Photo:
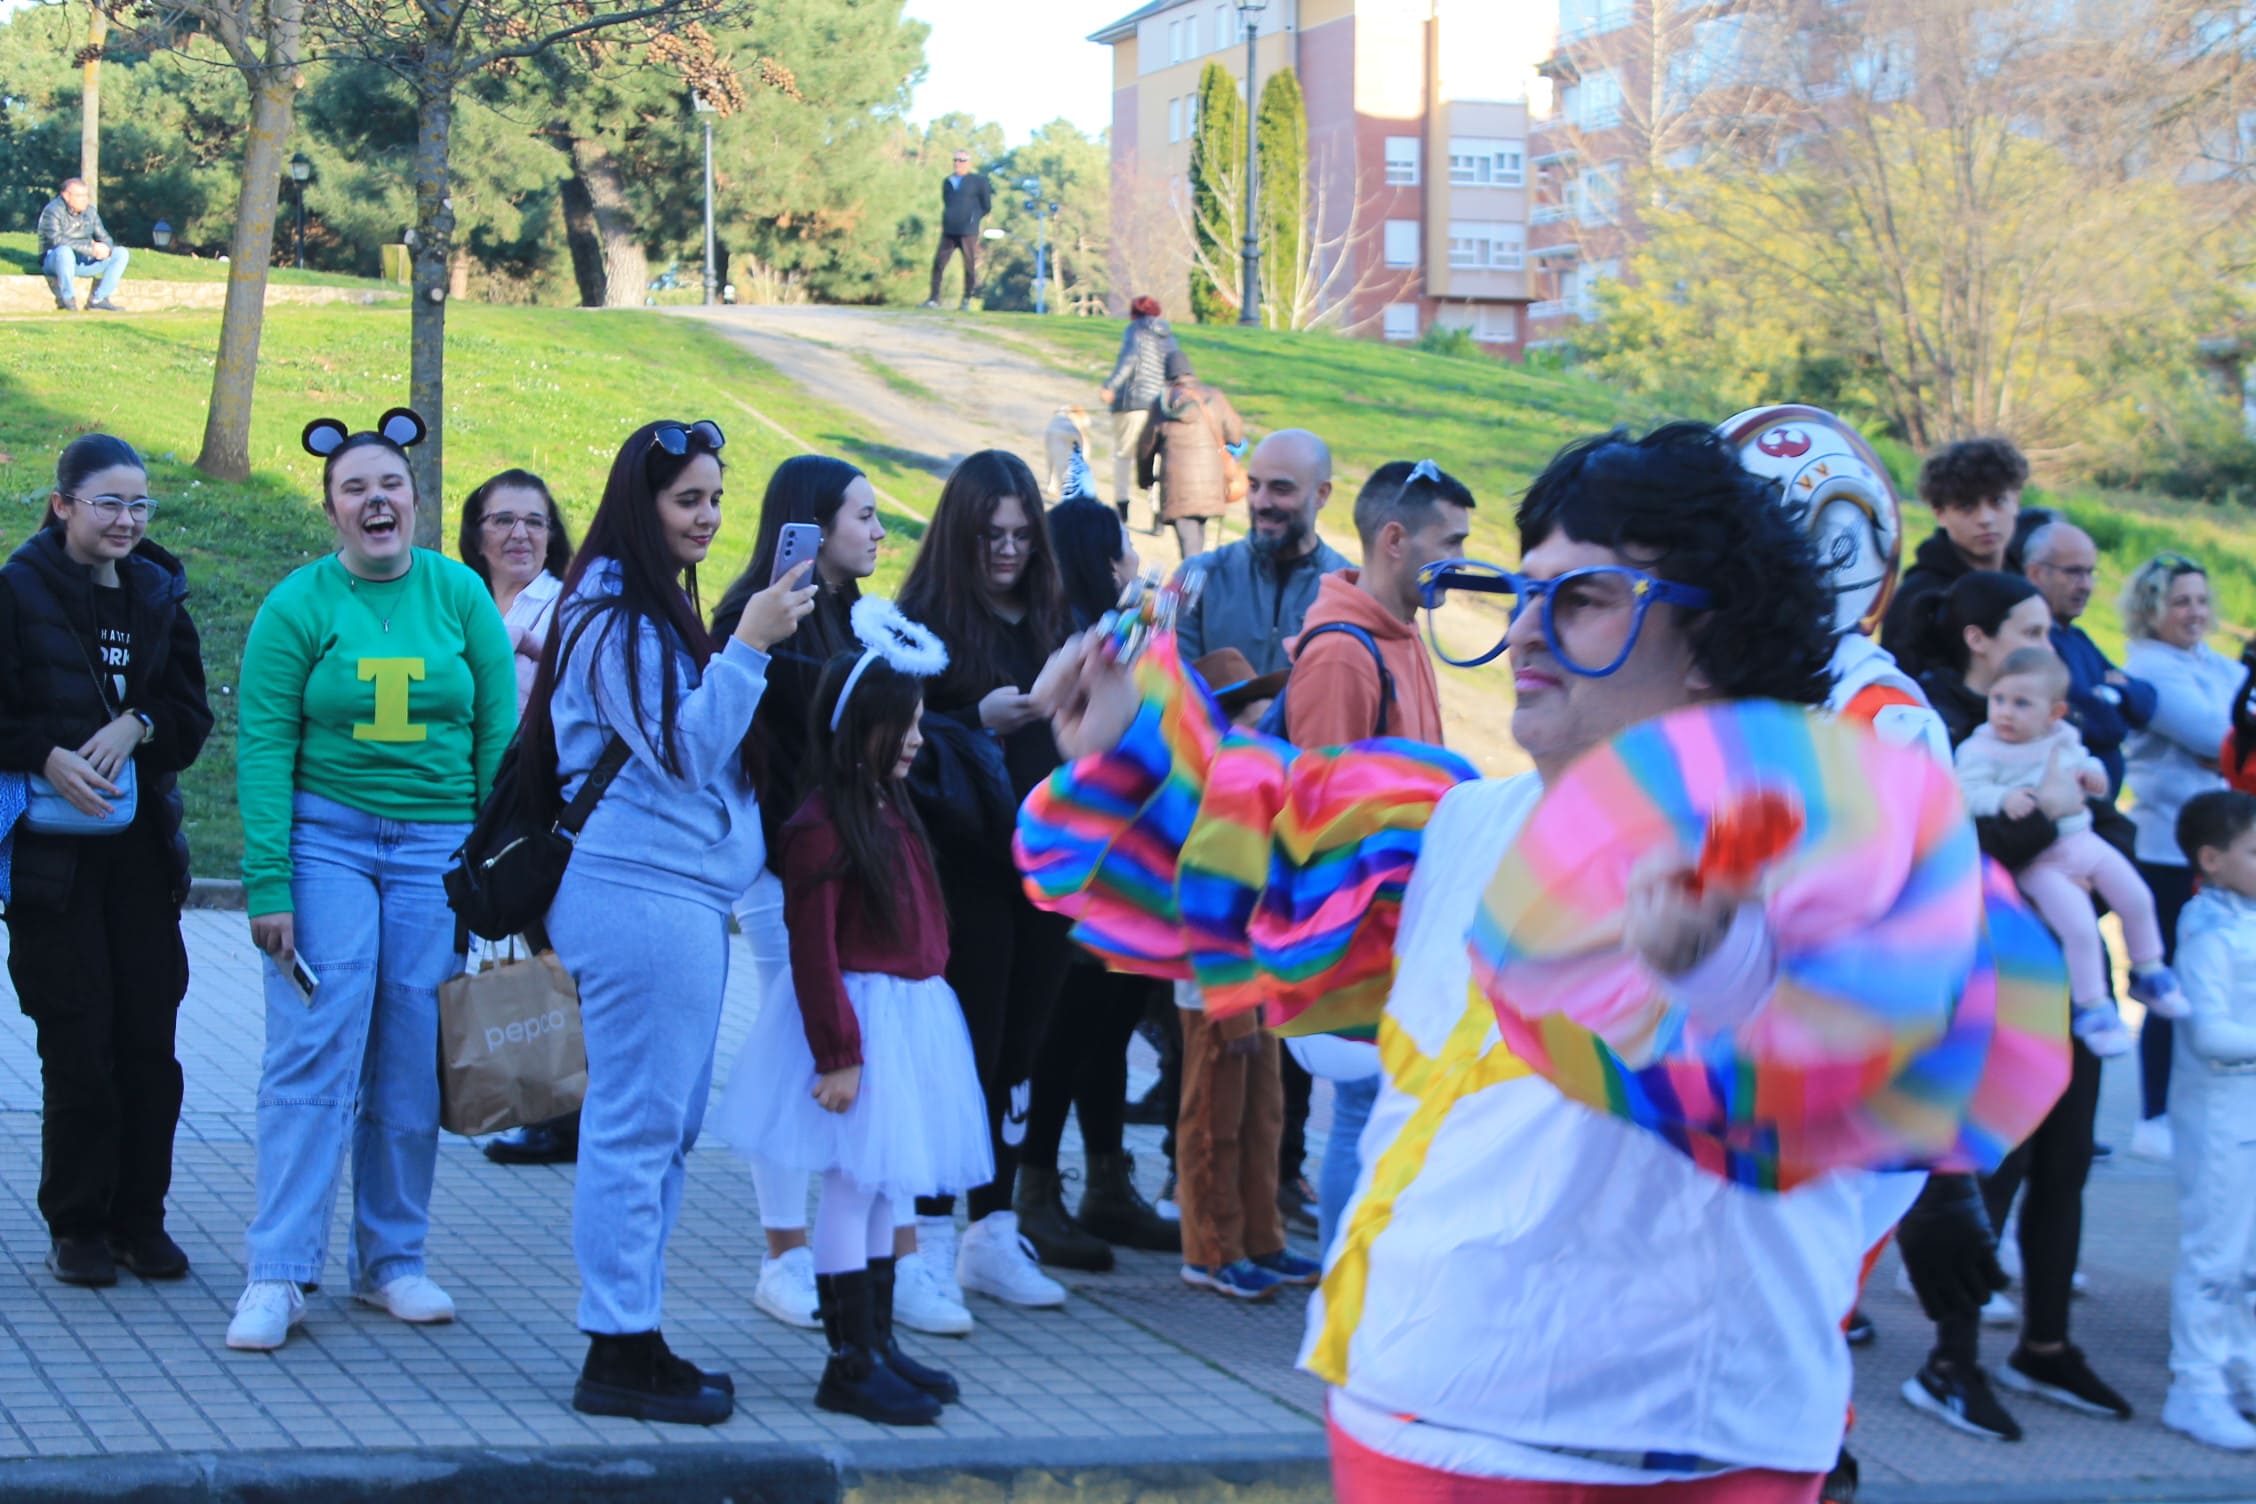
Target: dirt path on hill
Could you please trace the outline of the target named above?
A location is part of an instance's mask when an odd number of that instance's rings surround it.
[[[1090,383],[1058,370],[1036,349],[993,324],[974,334],[958,327],[966,315],[833,307],[746,307],[668,310],[701,321],[825,402],[862,417],[865,442],[886,445],[898,460],[944,477],[966,455],[991,446],[1017,452],[1042,472],[1043,432],[1058,406],[1076,401],[1092,409],[1092,436],[1102,452],[1091,460],[1101,491],[1110,493],[1109,425]],[[1501,663],[1465,673],[1443,669],[1442,696],[1449,744],[1492,775],[1524,771],[1528,761],[1508,735],[1512,693]],[[1330,544],[1352,559],[1357,552],[1346,505],[1361,474],[1344,472],[1320,530]],[[1173,564],[1172,543],[1139,533],[1135,541],[1149,564]],[[1451,611],[1452,645],[1469,644],[1482,627]],[[1242,520],[1227,531],[1242,534]]]

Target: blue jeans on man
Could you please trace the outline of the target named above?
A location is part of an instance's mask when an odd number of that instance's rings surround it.
[[[54,286],[58,305],[76,308],[77,304],[75,282],[79,276],[98,277],[91,302],[98,304],[108,301],[122,279],[129,261],[129,252],[121,246],[112,246],[107,258],[95,259],[72,247],[58,246],[48,251],[43,260],[43,270]]]

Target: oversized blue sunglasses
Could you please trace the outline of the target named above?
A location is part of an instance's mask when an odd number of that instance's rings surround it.
[[[1428,564],[1419,573],[1420,600],[1427,610],[1427,635],[1435,654],[1454,666],[1477,668],[1504,653],[1511,625],[1530,604],[1540,603],[1542,635],[1552,654],[1566,670],[1584,678],[1603,678],[1617,672],[1633,652],[1649,609],[1656,603],[1703,611],[1713,606],[1713,595],[1706,589],[1665,580],[1637,568],[1609,565],[1576,569],[1542,581],[1479,560],[1447,559]],[[1578,660],[1562,639],[1556,624],[1556,602],[1563,591],[1572,594],[1580,589],[1617,597],[1633,611],[1629,628],[1613,658],[1601,665]],[[1505,633],[1485,652],[1470,658],[1454,656],[1442,643],[1432,615],[1452,589],[1514,597]]]

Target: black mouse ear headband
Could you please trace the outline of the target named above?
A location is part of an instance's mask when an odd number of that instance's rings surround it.
[[[428,436],[428,426],[420,416],[410,408],[398,407],[385,411],[373,432],[404,450],[420,443]],[[302,443],[308,453],[326,460],[345,444],[351,436],[346,424],[336,418],[319,418],[308,424],[303,432]]]

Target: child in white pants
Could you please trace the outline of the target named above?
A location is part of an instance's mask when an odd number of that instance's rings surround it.
[[[2181,810],[2176,836],[2202,886],[2180,916],[2176,960],[2191,1011],[2175,1032],[2170,1114],[2180,1199],[2180,1260],[2172,1285],[2171,1382],[2163,1423],[2211,1446],[2238,1451],[2256,1450],[2256,1429],[2243,1415],[2256,1409],[2256,1321],[2249,1304],[2256,1291],[2256,797],[2228,790],[2197,795]]]
[[[2016,875],[2018,885],[2061,942],[2069,974],[2073,1033],[2098,1057],[2122,1055],[2134,1044],[2111,996],[2092,894],[2096,892],[2120,918],[2131,964],[2130,994],[2159,1016],[2175,1019],[2185,1012],[2183,993],[2162,958],[2164,949],[2152,893],[2130,861],[2094,833],[2091,814],[2083,810],[2057,820],[2057,839]],[[2048,648],[2028,647],[2010,654],[1988,692],[1988,721],[1956,749],[1955,770],[1968,807],[1975,816],[2023,816],[2037,808],[2037,788],[2056,764],[2073,775],[2088,794],[2105,794],[2107,774],[2064,718],[2070,680],[2066,665]]]

